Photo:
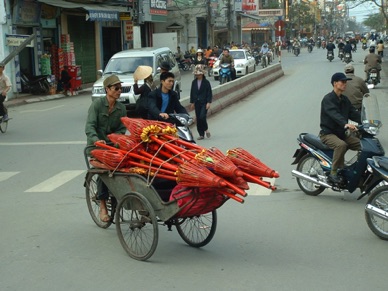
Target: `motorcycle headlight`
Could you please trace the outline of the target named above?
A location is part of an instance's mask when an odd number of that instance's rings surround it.
[[[368,164],[367,167],[367,171],[371,173],[373,173],[373,171],[372,167]]]

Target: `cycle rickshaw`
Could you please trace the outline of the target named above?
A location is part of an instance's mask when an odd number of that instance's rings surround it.
[[[222,195],[213,196],[207,195],[213,198],[203,199],[205,195],[197,188],[182,188],[174,200],[170,198],[171,191],[176,186],[176,182],[157,179],[150,185],[145,177],[137,174],[129,173],[113,172],[109,170],[90,167],[85,148],[85,157],[88,169],[85,179],[86,195],[86,200],[89,212],[96,225],[102,228],[108,228],[112,223],[116,224],[117,234],[121,244],[129,256],[137,260],[148,260],[156,250],[158,242],[158,224],[167,226],[170,231],[174,225],[183,240],[189,245],[195,247],[203,247],[211,241],[215,233],[217,224],[217,214],[216,209],[230,198]],[[97,179],[102,180],[109,189],[110,196],[107,202],[108,213],[112,220],[103,223],[99,218],[99,201],[97,197]]]

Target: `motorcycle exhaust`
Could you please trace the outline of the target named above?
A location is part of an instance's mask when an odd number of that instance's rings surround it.
[[[317,179],[309,176],[298,171],[294,170],[292,170],[292,175],[295,177],[311,182],[318,185],[322,186],[326,188],[332,188],[332,186],[322,181],[320,181]]]
[[[370,204],[367,204],[365,208],[365,209],[368,213],[379,217],[380,218],[388,221],[388,212],[381,209]]]

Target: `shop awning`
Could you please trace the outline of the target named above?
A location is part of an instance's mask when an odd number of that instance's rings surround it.
[[[119,6],[115,6],[100,4],[88,4],[71,2],[60,0],[38,0],[39,2],[58,7],[70,9],[74,9],[79,8],[88,11],[88,15],[87,20],[94,21],[120,21],[119,14],[121,12],[129,12],[128,7]]]

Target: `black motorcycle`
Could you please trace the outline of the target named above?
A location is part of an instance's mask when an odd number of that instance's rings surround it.
[[[352,63],[352,58],[350,53],[345,53],[344,59],[343,59],[346,64],[350,63],[351,61]]]
[[[368,75],[366,83],[370,86],[367,87],[374,88],[380,81],[378,75],[378,69],[374,67],[370,69],[367,74]]]
[[[308,43],[308,52],[311,53],[313,49],[313,45],[310,43]]]
[[[295,161],[291,164],[297,164],[296,170],[292,170],[292,175],[296,177],[297,183],[302,191],[308,195],[313,196],[317,196],[326,189],[331,189],[338,192],[345,191],[352,193],[358,188],[361,190],[361,195],[357,198],[359,199],[377,190],[377,186],[382,180],[375,175],[371,168],[371,159],[380,159],[384,156],[385,152],[382,146],[376,136],[382,124],[381,123],[377,100],[373,95],[365,94],[363,98],[363,103],[361,111],[361,117],[362,123],[357,126],[358,130],[357,133],[360,138],[361,149],[356,153],[352,159],[346,162],[344,168],[338,170],[339,182],[334,183],[328,179],[332,166],[333,150],[321,142],[320,138],[316,135],[305,133],[300,134],[298,140],[299,146],[294,155]]]
[[[332,51],[328,51],[327,54],[327,59],[331,62],[334,58],[334,52]]]

